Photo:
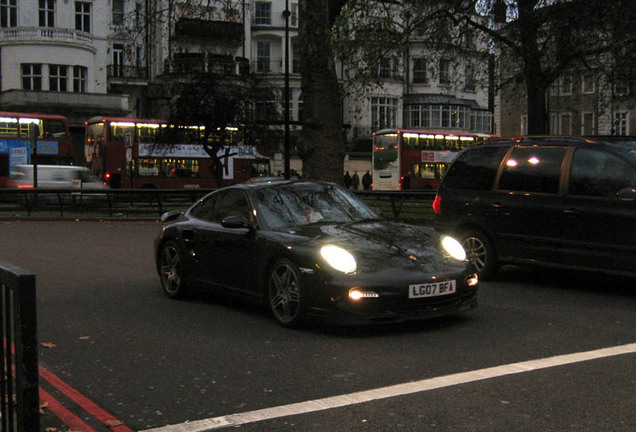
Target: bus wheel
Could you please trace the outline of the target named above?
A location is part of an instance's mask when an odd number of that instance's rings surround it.
[[[159,270],[162,287],[165,294],[170,298],[176,299],[185,297],[187,294],[187,287],[183,278],[182,269],[182,259],[175,242],[169,241],[164,244],[161,248],[159,260]]]

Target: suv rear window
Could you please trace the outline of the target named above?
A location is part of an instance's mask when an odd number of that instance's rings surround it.
[[[504,167],[500,180],[499,189],[504,190],[529,192],[550,193],[554,194],[558,193],[561,174],[561,168],[566,151],[564,147],[516,147],[513,150]]]
[[[444,185],[449,188],[465,189],[472,190],[490,190],[493,186],[500,162],[509,148],[508,146],[497,146],[493,147],[473,147],[461,153],[449,169],[444,179]]]

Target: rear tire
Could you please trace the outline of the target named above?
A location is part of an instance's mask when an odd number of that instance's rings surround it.
[[[165,294],[170,298],[177,299],[185,297],[189,291],[183,278],[182,267],[182,259],[177,244],[169,240],[161,246],[159,261],[159,270],[162,288]]]
[[[480,231],[469,231],[462,236],[462,244],[468,256],[467,257],[474,269],[481,279],[486,280],[492,278],[499,268],[498,260],[492,243],[486,234]]]

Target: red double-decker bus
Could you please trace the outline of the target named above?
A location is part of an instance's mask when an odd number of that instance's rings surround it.
[[[373,136],[372,162],[373,168],[373,190],[405,190],[409,189],[430,190],[436,190],[446,169],[455,156],[456,152],[470,145],[488,142],[496,137],[486,134],[454,131],[414,129],[406,130],[387,129],[375,132]]]
[[[66,116],[32,113],[0,112],[0,187],[7,187],[11,184],[12,166],[35,163],[53,165],[73,165],[73,147],[68,122]],[[34,149],[33,143],[37,143]]]
[[[197,140],[205,130],[201,127],[181,127],[171,130],[169,134],[175,141],[169,143],[160,138],[170,128],[176,128],[164,120],[103,117],[93,117],[86,122],[85,145],[85,154],[87,166],[107,184],[113,188],[152,188],[169,189],[192,188],[213,188],[218,186],[212,170],[212,159]],[[227,129],[225,136],[223,154],[219,155],[223,159],[224,169],[224,183],[229,184],[246,181],[264,171],[269,172],[269,161],[258,154],[255,147],[242,145],[239,139],[238,129]]]

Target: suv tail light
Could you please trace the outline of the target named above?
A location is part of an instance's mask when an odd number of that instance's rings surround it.
[[[434,214],[440,214],[441,212],[441,196],[438,194],[436,194],[436,196],[432,204],[432,209],[433,207]]]

